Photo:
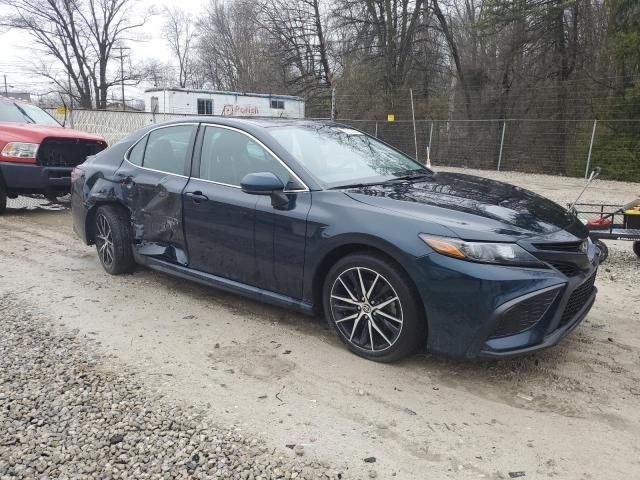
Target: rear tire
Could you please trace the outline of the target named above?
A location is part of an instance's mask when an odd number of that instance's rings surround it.
[[[593,243],[595,243],[599,251],[599,262],[600,264],[604,263],[607,259],[609,254],[609,251],[607,246],[602,240],[598,239]]]
[[[114,275],[133,272],[135,266],[135,262],[133,256],[131,227],[127,213],[123,209],[113,206],[103,206],[98,208],[94,221],[95,242],[100,262],[107,273]]]
[[[633,250],[635,254],[639,257],[640,257],[640,241],[634,241],[633,246]]]
[[[323,291],[323,304],[327,321],[341,340],[353,353],[368,359],[381,362],[393,362],[408,356],[425,343],[427,333],[426,322],[418,297],[410,280],[402,269],[389,259],[377,254],[360,253],[349,255],[339,260],[329,271],[325,279]]]

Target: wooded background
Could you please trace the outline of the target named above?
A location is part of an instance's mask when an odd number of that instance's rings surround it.
[[[533,170],[582,176],[595,118],[600,122],[592,152],[594,164],[603,166],[606,177],[640,181],[640,0],[211,0],[196,18],[174,7],[157,13],[141,7],[135,0],[0,0],[7,8],[0,24],[29,31],[39,50],[45,52],[39,72],[54,81],[61,99],[71,97],[77,107],[106,109],[108,92],[119,85],[144,83],[157,87],[182,87],[302,95],[307,101],[307,117],[329,117],[331,110],[331,93],[334,88],[337,119],[360,121],[360,125],[412,153],[414,143],[411,120],[410,88],[413,93],[421,140],[434,133],[449,137],[448,147],[437,155],[451,155],[467,166],[486,166],[485,152],[495,162],[503,131],[511,144],[522,144],[522,164]],[[147,17],[155,14],[164,16],[164,34],[174,58],[136,62],[136,32],[142,31]],[[395,114],[396,124],[384,123],[389,113]],[[538,155],[551,160],[536,166]],[[52,63],[63,69],[50,69]]]

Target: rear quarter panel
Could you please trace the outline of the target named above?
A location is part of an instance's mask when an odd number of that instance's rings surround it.
[[[72,183],[71,196],[71,201],[74,230],[86,244],[92,244],[93,240],[90,226],[95,209],[100,205],[107,203],[117,203],[126,207],[121,183],[116,174],[124,159],[124,155],[128,149],[138,137],[128,138],[88,159],[81,166],[83,175]]]

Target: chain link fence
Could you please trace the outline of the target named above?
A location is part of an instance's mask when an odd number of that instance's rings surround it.
[[[105,138],[110,145],[116,143],[130,133],[148,125],[188,117],[194,115],[174,114],[158,114],[142,112],[100,110],[75,110],[65,113],[61,113],[56,109],[47,109],[48,113],[52,115],[59,122],[68,127],[99,135]]]
[[[434,167],[449,166],[494,170],[552,174],[578,177],[587,175],[592,168],[601,166],[603,178],[640,182],[640,120],[569,120],[565,121],[532,119],[482,120],[451,120],[397,119],[393,121],[338,118],[337,121],[369,133],[425,163],[430,162]],[[138,112],[75,110],[66,117],[54,111],[50,111],[60,122],[77,129],[103,136],[111,145],[130,133],[147,125],[186,117],[178,114],[157,114]]]

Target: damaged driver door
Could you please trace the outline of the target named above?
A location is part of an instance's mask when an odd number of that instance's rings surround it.
[[[183,265],[187,264],[186,246],[182,221],[182,193],[187,183],[194,140],[198,124],[179,124],[154,129],[137,143],[130,151],[118,174],[121,178],[126,202],[131,207],[134,239],[134,247],[138,254],[157,257]]]

